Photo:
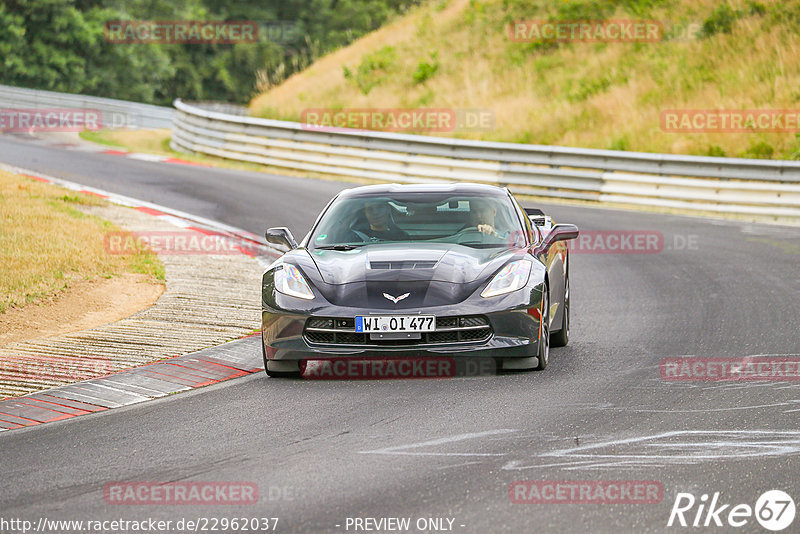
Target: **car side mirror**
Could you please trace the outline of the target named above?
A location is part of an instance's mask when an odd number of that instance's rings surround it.
[[[544,239],[543,242],[534,249],[534,253],[537,254],[547,252],[554,243],[558,241],[564,241],[577,238],[579,235],[579,230],[577,226],[570,224],[556,224]]]
[[[274,227],[267,230],[265,236],[267,242],[276,245],[281,245],[286,247],[291,250],[297,248],[298,245],[291,232],[287,227]]]

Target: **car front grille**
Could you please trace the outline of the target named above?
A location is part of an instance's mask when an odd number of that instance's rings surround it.
[[[340,318],[312,317],[307,320],[303,334],[306,341],[311,344],[334,345],[391,346],[408,346],[476,342],[486,341],[491,335],[493,330],[485,316],[458,316],[454,317],[436,317],[436,330],[432,332],[421,332],[421,339],[410,339],[388,340],[372,339],[369,333],[355,333],[355,318]]]

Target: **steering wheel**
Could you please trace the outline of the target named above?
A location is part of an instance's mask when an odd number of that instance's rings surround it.
[[[485,241],[486,234],[480,231],[477,226],[473,226],[469,227],[466,227],[462,229],[453,236],[457,238],[457,243],[471,242],[473,241],[473,237],[478,238],[476,242],[481,243]],[[460,239],[465,236],[469,236],[469,239]]]

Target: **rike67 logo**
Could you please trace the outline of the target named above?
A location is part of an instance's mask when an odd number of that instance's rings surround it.
[[[728,503],[723,503],[720,497],[720,492],[715,492],[709,500],[709,494],[702,494],[698,500],[693,494],[681,492],[677,494],[666,526],[697,527],[730,527],[739,528],[752,523],[753,517],[765,529],[776,532],[784,530],[792,524],[795,518],[796,508],[792,497],[780,490],[770,490],[763,493],[757,500],[754,507],[744,503],[735,505]]]

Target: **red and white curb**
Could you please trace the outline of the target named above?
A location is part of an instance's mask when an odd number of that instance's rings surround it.
[[[62,137],[51,137],[47,135],[54,132],[41,132],[32,130],[22,135],[28,140],[42,145],[69,150],[74,150],[93,153],[124,157],[143,161],[163,163],[187,165],[201,167],[213,168],[213,165],[196,162],[174,157],[145,153],[132,152],[124,149],[107,148],[107,146],[84,140],[76,136],[74,139],[65,139]]]
[[[138,403],[252,374],[264,370],[258,345],[261,335],[254,335],[187,355],[174,357],[105,376],[0,401],[0,432],[48,423]]]
[[[110,155],[119,156],[150,162],[154,162],[178,164],[212,168],[213,166],[211,165],[195,162],[173,157],[144,153],[131,152],[123,150],[106,149],[98,151],[98,153]]]
[[[0,432],[69,418],[137,403],[263,371],[263,365],[258,347],[260,335],[256,335],[190,354],[166,359],[108,375],[19,397],[0,400]],[[283,252],[268,246],[260,236],[222,223],[163,206],[79,184],[33,171],[0,163],[0,169],[43,183],[53,184],[74,191],[103,198],[115,204],[130,207],[184,229],[223,236],[241,243],[240,251],[255,258],[265,267]]]

